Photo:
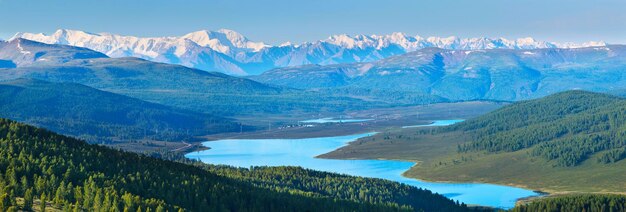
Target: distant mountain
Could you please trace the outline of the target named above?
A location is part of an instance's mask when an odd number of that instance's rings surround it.
[[[427,48],[373,62],[329,65],[324,66],[312,65],[274,69],[250,78],[261,82],[302,89],[319,89],[324,88],[347,89],[381,89],[389,91],[419,92],[425,94],[434,95],[453,100],[489,99],[496,100],[521,100],[540,97],[566,90],[579,89],[595,91],[608,91],[626,88],[626,45],[609,45],[602,47],[594,47],[567,49],[527,49],[519,50],[503,49],[481,50],[448,50],[436,48]]]
[[[267,45],[261,42],[253,42],[235,31],[223,29],[216,31],[199,31],[176,37],[161,37],[145,38],[130,36],[124,36],[107,33],[90,33],[73,30],[58,30],[51,35],[27,33],[17,33],[14,38],[23,38],[50,44],[62,44],[89,48],[106,54],[112,57],[137,57],[153,61],[182,65],[207,71],[217,71],[233,75],[256,75],[273,68],[313,64],[323,65],[362,62],[371,62],[392,56],[430,47],[436,47],[446,49],[468,50],[487,49],[526,49],[549,48],[571,48],[595,46],[606,46],[604,42],[590,42],[581,44],[538,41],[532,38],[524,38],[513,40],[502,38],[486,38],[428,37],[412,36],[401,33],[395,33],[388,35],[333,35],[327,39],[299,44],[286,43],[276,46]]]
[[[95,142],[102,142],[106,140],[127,140],[148,138],[163,140],[179,140],[190,139],[196,135],[204,135],[218,132],[239,131],[240,126],[224,118],[177,109],[95,89],[82,85],[70,83],[53,83],[29,79],[19,79],[14,81],[0,82],[0,117],[13,119],[49,129],[53,131],[86,139]]]
[[[106,55],[89,49],[70,46],[51,45],[24,39],[14,39],[10,41],[0,41],[0,68],[26,67],[36,65],[60,65],[73,60],[80,59],[85,59],[108,58]]]
[[[204,113],[219,113],[221,117],[235,114],[272,113],[291,110],[308,111],[341,110],[349,107],[354,108],[371,107],[372,103],[365,103],[365,101],[347,97],[337,97],[315,92],[280,87],[266,84],[247,79],[231,76],[217,72],[208,72],[182,66],[153,62],[141,59],[128,57],[122,58],[109,58],[100,53],[88,49],[71,47],[63,45],[49,45],[23,39],[13,39],[12,41],[3,43],[0,49],[0,60],[8,61],[9,66],[1,70],[0,80],[12,80],[20,78],[30,78],[53,82],[65,82],[83,84],[97,89],[128,96],[146,101],[192,110]],[[45,57],[52,60],[27,60],[29,65],[22,65],[21,58],[16,60],[13,53],[20,52],[20,47],[35,52],[26,46],[44,45],[50,49],[45,51]],[[83,55],[95,55],[89,57]]]

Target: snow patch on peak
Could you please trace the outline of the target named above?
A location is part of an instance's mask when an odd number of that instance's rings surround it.
[[[338,35],[335,35],[331,36],[326,40],[330,43],[340,46],[348,48],[354,48],[357,44],[356,45],[357,41],[353,38],[351,37],[346,34],[342,34]]]
[[[536,43],[536,40],[534,38],[530,37],[524,37],[526,38],[521,38],[517,39],[517,43],[519,44],[526,45],[531,45]]]
[[[243,35],[235,31],[230,29],[226,29],[222,28],[223,29],[218,29],[217,32],[225,34],[230,34],[234,36],[244,37],[243,36]]]
[[[390,37],[399,38],[404,38],[408,37],[405,33],[401,32],[393,32],[390,36]]]
[[[225,29],[221,29],[217,31],[213,31],[203,30],[190,33],[183,36],[180,38],[190,40],[203,47],[208,47],[219,52],[227,54],[234,54],[241,51],[251,50],[255,52],[269,46],[261,42],[253,42],[249,40],[244,36],[239,33],[232,30]]]
[[[20,52],[20,53],[24,55],[33,54],[29,51],[26,51],[21,45],[21,41],[23,40],[19,39],[21,40],[17,40],[17,48]]]
[[[289,42],[285,42],[279,45],[279,47],[284,47],[293,46],[293,44],[292,43],[288,41]]]
[[[340,35],[335,35],[331,36],[325,40],[322,40],[318,42],[332,44],[337,46],[349,49],[353,49],[357,48],[359,49],[363,49],[376,46],[376,41],[369,36],[365,35],[360,35],[352,36],[345,34],[338,34]]]

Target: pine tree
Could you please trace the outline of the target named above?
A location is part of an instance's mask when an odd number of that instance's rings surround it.
[[[0,195],[0,211],[6,211],[10,206],[11,208],[11,202],[8,194],[4,193],[5,194]]]
[[[40,211],[46,211],[46,197],[45,193],[42,193],[40,197]]]
[[[32,188],[28,188],[25,193],[24,198],[24,207],[23,205],[24,210],[31,210],[33,205],[34,197]]]
[[[163,205],[158,205],[157,209],[156,207],[156,212],[165,212],[165,207],[164,209]]]
[[[59,208],[64,203],[66,194],[65,191],[65,187],[62,183],[57,189],[55,193],[55,196],[53,201],[56,207]]]

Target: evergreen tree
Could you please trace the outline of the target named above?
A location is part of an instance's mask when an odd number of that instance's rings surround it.
[[[8,210],[8,208],[12,206],[9,197],[9,195],[5,193],[0,195],[0,211],[4,211]]]
[[[39,210],[42,211],[46,211],[46,199],[47,201],[45,193],[42,193],[40,196],[40,206]]]
[[[28,211],[32,209],[34,198],[34,196],[32,188],[28,188],[25,193],[24,198],[24,202],[23,209]]]

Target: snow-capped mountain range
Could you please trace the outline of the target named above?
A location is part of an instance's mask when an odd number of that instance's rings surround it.
[[[502,38],[488,38],[424,37],[407,35],[402,33],[394,33],[387,35],[334,35],[322,40],[297,44],[286,43],[275,46],[259,42],[251,41],[244,36],[232,30],[223,29],[215,31],[199,31],[176,37],[141,37],[117,35],[108,33],[90,33],[82,31],[61,29],[50,35],[29,33],[18,33],[11,39],[22,38],[52,44],[61,44],[89,48],[103,53],[111,57],[137,57],[153,61],[182,65],[208,71],[217,71],[233,75],[256,75],[273,68],[299,65],[314,64],[326,65],[333,64],[376,61],[391,56],[410,52],[429,47],[464,50],[493,49],[527,49],[550,48],[572,48],[598,46],[606,46],[605,42],[569,43],[561,43],[538,41],[532,38],[524,38],[513,40]]]

